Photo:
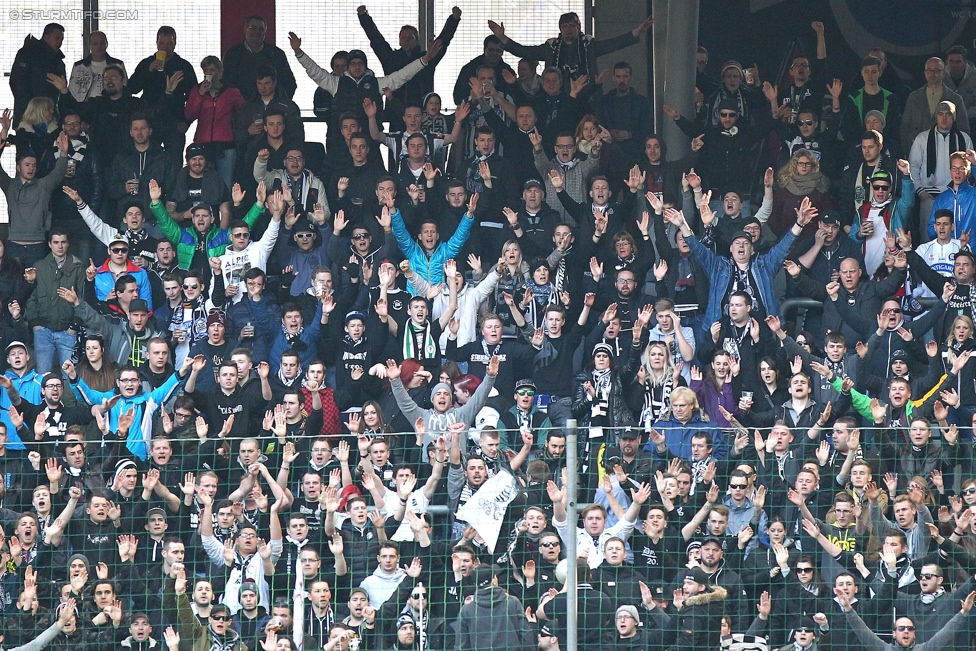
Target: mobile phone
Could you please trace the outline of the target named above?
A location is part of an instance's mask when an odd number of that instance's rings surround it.
[[[279,178],[273,182],[271,189],[271,193],[280,192],[282,188],[282,180]]]
[[[310,188],[308,192],[306,203],[308,213],[314,211],[314,207],[318,202],[319,196],[319,192],[317,188]]]

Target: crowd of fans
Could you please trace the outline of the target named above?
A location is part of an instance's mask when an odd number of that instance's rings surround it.
[[[128,72],[100,31],[90,35],[87,58],[65,68],[58,23],[25,40],[9,78],[16,103],[0,117],[2,145],[16,146],[16,173],[0,172],[10,236],[0,242],[0,340],[7,370],[0,378],[0,639],[8,648],[149,651],[406,651],[566,648],[573,594],[579,645],[617,651],[747,649],[937,649],[970,647],[976,582],[976,366],[974,257],[968,245],[976,214],[971,126],[976,118],[976,71],[960,45],[924,63],[925,86],[906,90],[879,49],[864,57],[857,81],[831,65],[822,23],[812,22],[809,54],[795,54],[782,81],[729,60],[716,71],[700,46],[694,115],[663,107],[687,140],[669,143],[654,133],[654,105],[632,87],[630,63],[599,69],[597,58],[640,42],[652,19],[613,39],[589,38],[574,13],[559,18],[559,35],[535,46],[517,44],[492,20],[482,54],[465,64],[449,99],[433,93],[434,75],[462,18],[458,7],[426,50],[408,25],[394,50],[363,5],[357,13],[372,51],[337,52],[325,70],[290,33],[291,55],[265,41],[266,21],[248,17],[243,42],[194,66],[176,54],[176,30],[159,27],[155,51]],[[298,101],[329,126],[325,143],[307,141]],[[319,86],[314,98],[296,98],[295,64]],[[566,467],[569,419],[577,422],[576,467]],[[573,481],[583,508],[574,523],[566,490]]]

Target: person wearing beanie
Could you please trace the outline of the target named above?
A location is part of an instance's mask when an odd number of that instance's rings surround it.
[[[234,389],[237,385],[237,377],[236,366],[230,362],[230,356],[237,343],[236,337],[230,340],[226,338],[227,317],[223,310],[215,308],[211,310],[206,319],[207,339],[198,341],[192,344],[188,354],[189,358],[203,357],[205,364],[196,377],[195,386],[186,388],[189,394],[195,391],[213,393],[217,388],[217,382],[216,378],[219,367],[225,362],[234,368]],[[212,423],[219,427],[220,423]]]
[[[257,584],[249,579],[242,582],[239,601],[241,608],[234,615],[232,621],[233,628],[239,633],[243,642],[251,649],[256,642],[257,636],[264,631],[259,630],[258,623],[267,615],[267,609],[259,604],[259,594]]]
[[[421,417],[425,423],[425,431],[422,441],[424,461],[427,461],[426,446],[436,441],[439,437],[449,435],[448,429],[451,424],[463,422],[470,426],[485,403],[492,388],[499,369],[500,361],[497,356],[493,356],[488,366],[484,380],[467,403],[460,407],[453,407],[453,394],[446,384],[440,385],[438,389],[432,393],[432,408],[426,409],[419,407],[408,393],[400,378],[401,366],[392,360],[387,361],[387,374],[396,402],[407,421],[412,423]],[[463,480],[460,465],[460,455],[456,460],[452,457],[448,480],[449,487],[452,483],[452,475],[458,483],[458,490]],[[452,446],[452,455],[454,450],[461,451]]]
[[[956,103],[944,99],[936,105],[934,115],[934,125],[918,134],[910,141],[911,145],[908,157],[911,167],[910,173],[916,184],[915,191],[919,205],[919,213],[926,222],[933,213],[934,203],[937,197],[954,182],[955,178],[950,169],[955,164],[951,154],[972,149],[972,138],[962,127],[969,127],[964,112],[961,117]],[[930,228],[927,233],[929,238],[934,237],[934,229]],[[904,187],[902,191],[903,196],[907,191]]]
[[[665,639],[666,629],[671,619],[661,608],[657,607],[652,598],[651,590],[643,586],[641,590],[640,607],[633,605],[620,606],[616,611],[614,623],[616,634],[604,648],[608,651],[645,651],[649,649],[663,648]],[[643,619],[649,620],[645,625]]]
[[[593,349],[590,363],[576,378],[576,386],[572,404],[572,416],[577,419],[581,427],[589,428],[590,435],[581,444],[581,464],[584,471],[590,471],[586,477],[587,485],[593,490],[598,479],[597,458],[605,446],[618,446],[621,428],[634,420],[632,411],[625,399],[624,393],[627,382],[640,358],[643,328],[645,324],[641,319],[637,319],[633,327],[633,336],[630,354],[619,364],[614,364],[614,350],[608,343],[598,343]]]

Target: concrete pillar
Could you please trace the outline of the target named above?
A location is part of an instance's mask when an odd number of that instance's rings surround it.
[[[694,114],[694,96],[699,13],[699,0],[653,0],[653,6],[655,22],[653,29],[654,47],[654,99],[659,133],[663,136],[668,144],[668,158],[672,160],[683,157],[690,149],[690,139],[681,132],[672,120],[663,115],[661,108],[665,103],[674,107],[684,116],[691,118]]]

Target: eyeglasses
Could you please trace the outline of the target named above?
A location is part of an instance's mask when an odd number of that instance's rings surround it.
[[[286,162],[300,162],[304,161],[304,157],[298,156],[290,156],[283,159]]]
[[[121,383],[129,384],[133,383],[137,383],[141,380],[138,378],[120,378],[118,381]]]
[[[184,283],[182,287],[184,288],[182,289],[196,289],[199,287],[199,283]]]
[[[888,185],[872,185],[872,189],[878,191],[886,191],[890,190],[890,186]]]
[[[746,489],[748,486],[748,484],[731,484],[730,483],[729,488],[734,489]]]
[[[535,395],[535,391],[534,390],[526,389],[520,389],[516,391],[516,394],[520,396],[530,396],[530,397]]]
[[[178,412],[174,412],[174,417],[178,419],[188,419],[193,418],[194,415],[192,413]]]
[[[304,240],[305,239],[309,239],[314,237],[314,233],[304,232],[302,233],[296,233],[295,236],[298,239]]]
[[[63,388],[63,384],[60,382],[51,382],[44,385],[44,388],[56,389],[60,389],[59,390]]]
[[[808,68],[811,66],[807,63],[804,63],[798,62],[793,64],[792,64],[791,68]]]
[[[812,166],[813,163],[810,161],[797,161],[796,164],[798,167],[800,166],[809,167],[807,166]]]
[[[895,630],[899,632],[903,632],[905,631],[912,632],[916,631],[916,627],[913,625],[901,625],[895,627]]]
[[[814,568],[810,567],[796,567],[796,572],[799,573],[812,573],[814,572]]]
[[[637,283],[635,279],[629,279],[619,278],[621,279],[617,279],[617,283],[628,285],[632,285]]]
[[[812,126],[817,124],[817,121],[812,119],[808,119],[804,120],[797,120],[797,124],[803,126]]]
[[[966,172],[968,168],[964,167],[954,166],[949,168],[951,172]]]
[[[938,577],[939,575],[932,573],[924,573],[919,575],[920,579],[926,580]]]
[[[733,118],[737,117],[737,113],[735,112],[723,111],[724,112],[720,112],[719,116],[723,118]]]
[[[550,548],[554,548],[560,546],[560,542],[556,541],[547,541],[549,542],[544,542],[540,543],[540,547]]]
[[[230,621],[231,618],[226,615],[220,614],[218,615],[211,615],[209,619],[213,621]]]
[[[236,238],[245,239],[249,239],[250,237],[250,233],[248,232],[240,232],[238,233],[233,233],[232,236]]]
[[[124,254],[128,253],[129,248],[114,248],[110,250],[112,254]]]
[[[371,235],[367,233],[358,233],[353,235],[351,239],[354,240],[358,240],[356,241],[362,240],[371,239]]]
[[[623,614],[617,615],[615,619],[618,621],[622,621],[628,619],[634,619],[632,615],[624,613]]]

